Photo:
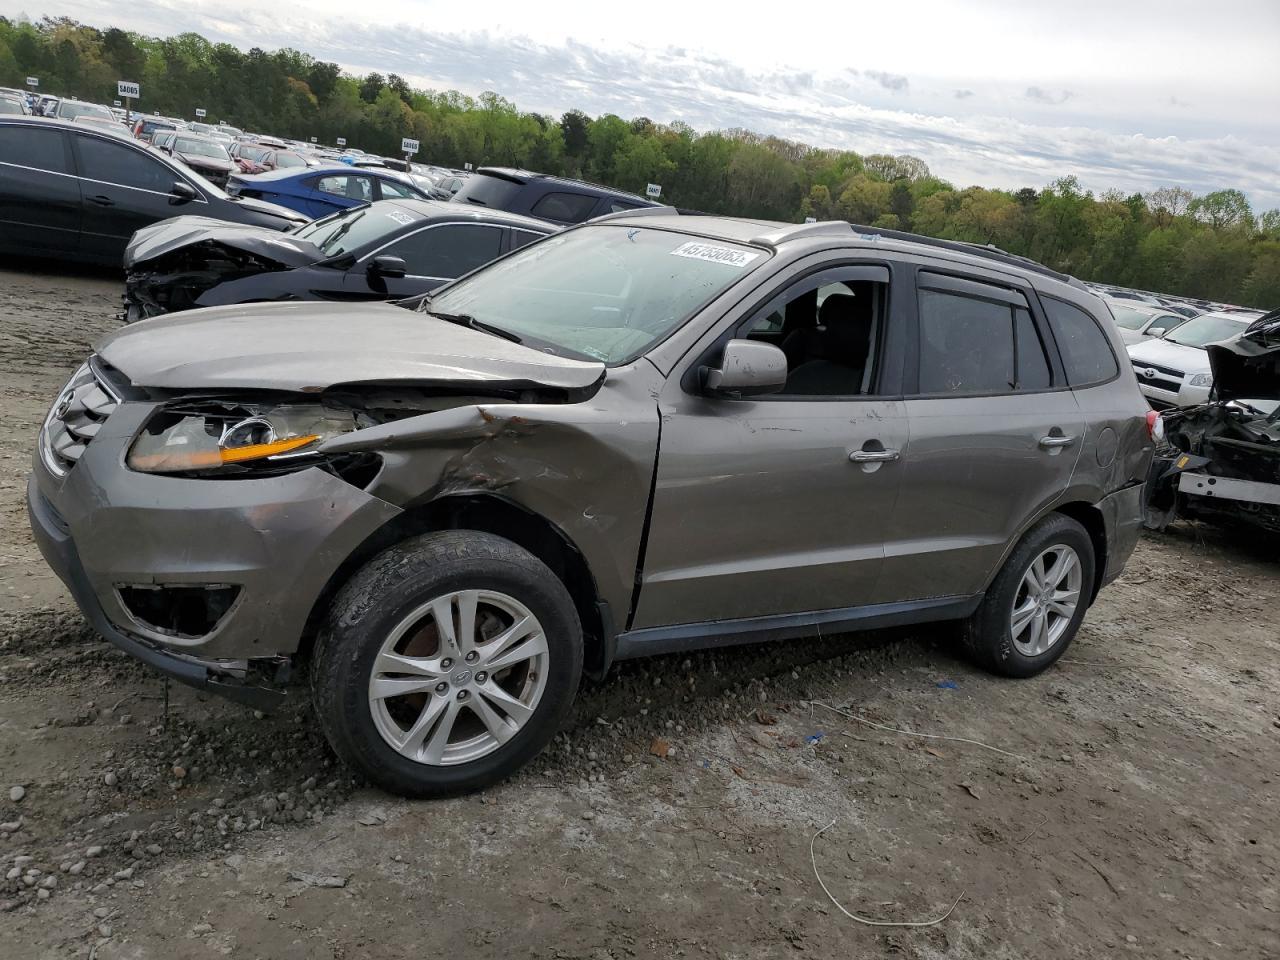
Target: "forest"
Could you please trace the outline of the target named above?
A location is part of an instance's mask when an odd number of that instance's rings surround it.
[[[698,132],[686,125],[568,110],[558,117],[525,112],[496,91],[473,97],[454,91],[416,90],[397,74],[354,76],[298,50],[239,49],[188,33],[166,39],[88,26],[62,17],[20,22],[0,17],[0,86],[22,86],[27,75],[39,77],[39,91],[111,104],[120,78],[141,83],[140,110],[193,120],[196,107],[243,129],[330,144],[340,137],[368,152],[393,155],[406,135],[422,142],[421,161],[456,167],[464,164],[513,166],[582,178],[637,192],[658,182],[664,202],[699,211],[778,220],[837,219],[998,246],[1084,279],[1267,308],[1280,306],[1280,209],[1254,212],[1242,191],[1227,188],[1199,196],[1175,184],[1140,194],[1086,191],[1068,170],[1053,182],[1010,190],[955,185],[933,175],[922,159],[817,147],[739,129]]]

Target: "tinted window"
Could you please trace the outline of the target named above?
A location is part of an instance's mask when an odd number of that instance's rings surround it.
[[[1079,308],[1062,301],[1047,297],[1042,300],[1061,355],[1069,384],[1076,386],[1107,381],[1118,374],[1118,365],[1106,336],[1091,316]]]
[[[919,391],[923,394],[988,394],[1010,392],[1015,384],[1015,357],[1011,306],[1007,303],[994,302],[933,290],[921,290],[919,295],[920,337]]]
[[[541,238],[544,235],[528,231],[512,229],[512,241],[511,248],[514,249],[521,247]]]
[[[499,252],[502,231],[498,228],[472,224],[455,224],[426,229],[396,242],[382,253],[404,258],[410,275],[453,279],[497,257]]]
[[[172,170],[141,151],[131,147],[90,136],[78,136],[77,141],[82,177],[113,184],[165,193],[170,191],[178,177]]]
[[[507,209],[521,189],[521,184],[501,177],[481,173],[467,179],[455,196],[457,200],[497,209]]]
[[[1014,308],[1017,367],[1017,386],[1019,390],[1030,391],[1049,389],[1052,385],[1052,379],[1046,354],[1037,329],[1028,310],[1021,308]]]
[[[63,173],[69,172],[62,131],[33,126],[14,126],[0,127],[0,163],[16,164],[48,171]]]
[[[531,210],[533,216],[539,217],[560,222],[577,223],[587,219],[598,202],[596,197],[570,193],[548,193],[538,200]]]
[[[624,201],[614,200],[610,202],[610,212],[614,213],[637,209],[639,209],[641,205]]]
[[[337,175],[322,177],[316,182],[316,189],[323,193],[358,201],[373,201],[373,189],[372,182],[368,177],[358,176]]]

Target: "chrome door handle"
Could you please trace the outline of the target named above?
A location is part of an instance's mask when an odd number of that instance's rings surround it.
[[[1055,436],[1051,435],[1040,438],[1039,443],[1040,447],[1048,449],[1069,446],[1075,442],[1075,438],[1066,436]]]
[[[849,454],[849,461],[856,463],[877,463],[897,461],[900,455],[898,450],[855,450]]]

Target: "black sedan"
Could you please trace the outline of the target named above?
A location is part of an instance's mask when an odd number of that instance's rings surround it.
[[[0,252],[72,259],[118,266],[130,238],[137,230],[182,213],[196,213],[209,220],[251,225],[272,231],[289,230],[310,219],[291,210],[266,202],[232,198],[188,168],[131,140],[70,121],[0,115]]]
[[[398,299],[428,292],[502,255],[559,229],[545,222],[500,211],[480,211],[445,202],[397,198],[342,210],[284,235],[267,229],[222,223],[202,217],[183,216],[139,230],[126,250],[126,316],[129,321],[185,309],[259,301],[360,301]]]

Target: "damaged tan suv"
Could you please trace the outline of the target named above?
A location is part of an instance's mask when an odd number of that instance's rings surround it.
[[[296,658],[307,653],[318,718],[339,756],[388,789],[417,797],[478,788],[510,774],[543,748],[567,714],[583,672],[600,677],[620,658],[888,625],[955,619],[976,662],[1005,676],[1033,676],[1066,650],[1097,591],[1119,574],[1137,539],[1153,426],[1104,305],[1075,280],[997,251],[835,223],[787,225],[649,211],[607,217],[531,244],[453,283],[418,305],[278,303],[207,309],[140,322],[104,339],[55,400],[40,434],[29,491],[30,522],[46,558],[104,637],[172,677],[265,709],[278,700]]]

